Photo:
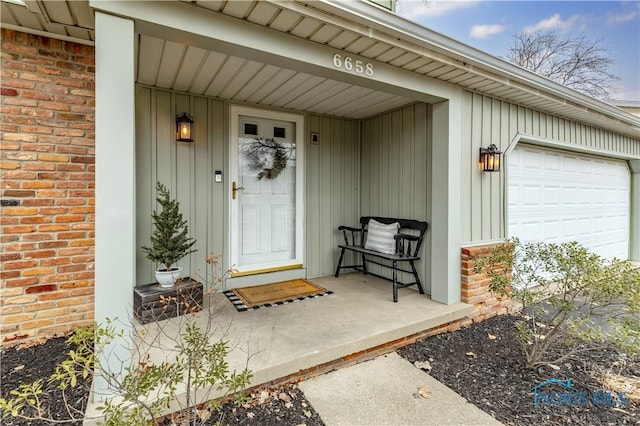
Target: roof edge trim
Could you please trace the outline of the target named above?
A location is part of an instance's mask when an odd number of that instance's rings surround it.
[[[39,36],[80,44],[91,46],[95,46],[95,42],[91,40],[87,40],[75,37],[58,34],[41,30],[38,30],[20,26],[9,24],[4,24],[3,22],[2,27],[11,30]]]
[[[640,118],[630,113],[608,103],[581,93],[506,61],[431,30],[388,11],[377,8],[363,2],[332,0],[322,0],[314,2],[313,7],[335,15],[337,10],[349,14],[353,18],[362,20],[361,25],[376,25],[388,32],[392,32],[413,39],[407,41],[426,43],[444,53],[451,55],[464,62],[468,62],[504,78],[517,81],[543,93],[568,100],[588,110],[605,115],[609,118],[626,124],[637,129],[640,125]]]

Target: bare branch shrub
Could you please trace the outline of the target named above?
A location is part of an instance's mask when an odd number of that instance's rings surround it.
[[[238,393],[248,387],[253,373],[248,370],[249,353],[244,368],[240,371],[232,370],[226,360],[231,348],[227,335],[229,325],[223,325],[217,320],[219,304],[213,297],[218,286],[224,282],[219,273],[218,257],[212,255],[207,260],[209,270],[202,302],[185,295],[164,298],[164,310],[174,305],[176,313],[181,308],[188,313],[162,322],[162,312],[150,323],[142,325],[132,320],[129,327],[118,326],[118,321],[108,320],[89,329],[79,329],[68,339],[75,349],[69,351],[69,358],[60,364],[48,380],[62,390],[78,386],[91,386],[91,378],[99,376],[105,384],[105,394],[93,396],[103,400],[99,409],[105,425],[155,425],[158,418],[170,411],[177,412],[181,424],[194,425],[202,424],[213,415],[220,406],[220,399],[232,395],[238,405],[246,402],[246,397]],[[40,379],[30,384],[23,384],[0,400],[0,420],[12,417],[45,421],[49,423],[65,423],[84,419],[84,413],[64,398],[69,418],[61,420],[54,419],[47,409],[49,395],[43,385],[44,381]],[[114,341],[126,342],[129,358],[118,359],[109,349]],[[106,359],[112,367],[108,368],[100,363]],[[125,335],[122,329],[132,330],[130,335]]]

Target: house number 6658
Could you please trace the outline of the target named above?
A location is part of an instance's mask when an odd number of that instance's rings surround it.
[[[359,74],[364,74],[368,76],[373,76],[373,64],[369,63],[364,63],[363,61],[356,59],[355,60],[349,56],[343,56],[339,54],[335,54],[333,57],[333,63],[336,68],[343,68],[348,71],[354,71]]]

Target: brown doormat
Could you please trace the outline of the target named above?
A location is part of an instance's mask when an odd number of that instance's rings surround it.
[[[275,306],[292,302],[328,295],[334,293],[303,279],[294,279],[270,284],[232,289],[224,292],[225,296],[231,301],[238,311],[242,311],[253,310],[271,306]]]

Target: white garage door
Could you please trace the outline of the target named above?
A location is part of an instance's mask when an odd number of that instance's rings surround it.
[[[628,259],[629,250],[630,220],[630,174],[624,161],[519,144],[508,157],[508,236],[520,238],[522,242],[542,241],[555,242],[577,241],[587,248],[607,258]]]

